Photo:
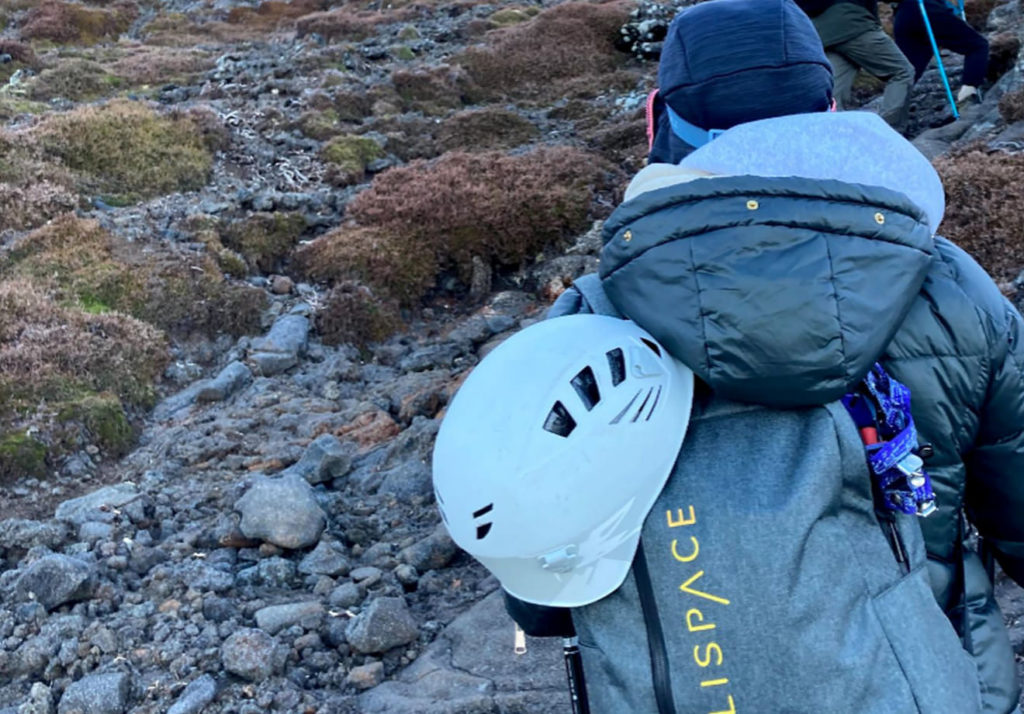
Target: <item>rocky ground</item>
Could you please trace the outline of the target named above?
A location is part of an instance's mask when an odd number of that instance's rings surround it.
[[[473,365],[506,336],[535,320],[568,280],[596,267],[599,219],[613,199],[598,195],[584,225],[550,249],[508,266],[474,259],[472,275],[450,268],[418,302],[400,304],[402,328],[391,337],[326,344],[322,328],[331,287],[294,268],[291,254],[235,277],[267,299],[260,328],[238,337],[210,332],[171,337],[172,358],[160,377],[156,407],[137,413],[138,443],[121,459],[92,442],[63,455],[44,473],[11,479],[0,498],[0,713],[235,712],[569,712],[559,644],[531,639],[524,654],[513,652],[513,625],[503,613],[495,579],[455,547],[441,527],[430,485],[429,452],[447,401]],[[458,113],[490,106],[526,120],[531,130],[502,148],[520,156],[535,145],[561,144],[593,150],[625,176],[639,165],[644,146],[638,110],[654,73],[652,61],[622,56],[610,71],[559,99],[532,88],[476,97],[450,67],[402,95],[402,72],[437,67],[508,23],[523,27],[548,6],[459,2],[398,7],[367,5],[340,30],[318,17],[305,21],[269,2],[239,16],[240,2],[172,0],[140,5],[120,37],[84,49],[43,42],[36,49],[51,62],[77,53],[103,65],[148,48],[187,43],[206,58],[200,70],[154,86],[125,90],[121,97],[169,111],[204,108],[224,135],[204,186],[123,203],[94,193],[77,202],[77,213],[125,242],[154,251],[171,246],[197,256],[215,250],[196,228],[197,220],[240,221],[254,213],[301,215],[305,244],[344,224],[352,201],[377,175],[446,152],[454,140],[442,130]],[[1024,84],[1014,49],[982,105],[968,109],[960,122],[948,123],[934,70],[917,87],[911,132],[929,158],[972,146],[1012,155],[1024,140],[1024,121],[999,104]],[[341,134],[372,139],[377,148],[355,166],[324,161],[324,144]],[[990,36],[1019,44],[1024,27],[1018,0],[995,7],[987,21]],[[1002,578],[998,590],[1017,650],[1024,653],[1024,594]],[[657,21],[672,14],[657,7],[643,9],[630,36],[640,57],[656,52]],[[33,112],[59,112],[100,100],[52,97]],[[8,128],[33,127],[32,112],[13,112]],[[998,275],[1010,295],[1024,261],[1011,262],[1016,270]],[[12,4],[8,33],[16,36],[25,11]],[[361,106],[355,120],[339,118],[346,101]],[[16,245],[29,226],[4,233],[8,245]],[[32,74],[8,80],[8,95]],[[947,65],[955,78],[959,60],[950,55]],[[877,88],[862,88],[869,107]]]

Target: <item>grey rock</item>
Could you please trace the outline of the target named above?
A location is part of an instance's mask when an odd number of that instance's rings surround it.
[[[58,554],[50,554],[42,557],[29,565],[18,579],[15,589],[16,595],[21,598],[35,600],[49,611],[63,604],[89,597],[94,583],[94,574],[91,566],[77,559]]]
[[[304,354],[308,346],[310,323],[308,318],[299,314],[287,314],[277,319],[266,336],[253,341],[251,359],[266,377],[283,371],[298,363],[298,357]]]
[[[529,639],[527,653],[517,656],[510,656],[506,645],[494,646],[509,641],[513,626],[504,609],[501,594],[496,591],[454,620],[417,659],[394,678],[360,695],[357,709],[365,714],[452,714],[456,712],[531,711],[555,714],[570,714],[571,706],[565,692],[564,670],[560,666],[560,643],[554,638]]]
[[[121,714],[127,711],[130,686],[129,674],[121,672],[89,675],[69,685],[61,698],[57,714]]]
[[[317,503],[309,483],[300,477],[293,475],[286,475],[273,479],[260,477],[234,506],[242,514],[240,529],[246,537],[264,540],[284,548],[295,549],[310,546],[318,540],[326,524],[326,515]]]
[[[413,642],[418,636],[418,628],[403,598],[397,597],[380,597],[371,602],[367,608],[351,621],[346,629],[346,638],[353,648],[364,654],[385,652],[393,648]]]
[[[365,690],[376,686],[383,681],[384,675],[384,667],[383,663],[378,661],[355,667],[349,672],[346,678],[346,682],[359,690]]]
[[[35,682],[32,686],[29,693],[28,699],[15,710],[16,714],[53,714],[54,710],[53,696],[50,688],[40,682]]]
[[[312,484],[319,484],[345,475],[352,467],[352,449],[345,446],[332,434],[322,434],[312,441],[306,449],[301,459],[283,472],[287,474],[297,474]]]
[[[21,519],[5,519],[0,522],[0,550],[9,549],[28,549],[41,546],[50,549],[54,549],[64,542],[68,535],[68,531],[65,524]]]
[[[333,541],[322,540],[315,549],[303,558],[298,567],[298,572],[311,575],[325,575],[333,577],[340,575],[346,575],[350,570],[350,563],[346,558],[341,545]]]
[[[141,496],[135,484],[129,483],[122,483],[99,489],[87,495],[65,501],[58,506],[55,515],[57,519],[79,526],[88,521],[111,523],[116,517],[115,509],[119,509],[135,501]]]
[[[101,540],[108,540],[112,538],[114,529],[113,524],[94,521],[88,521],[79,525],[78,532],[78,540],[87,543],[94,543]]]
[[[405,372],[416,371],[439,368],[447,369],[453,366],[458,358],[468,353],[467,346],[463,344],[447,343],[442,343],[418,349],[399,363],[399,369]]]
[[[200,381],[175,394],[164,399],[153,409],[152,416],[153,420],[159,422],[170,420],[196,403],[199,393],[205,385],[205,381]]]
[[[321,618],[324,612],[322,605],[315,601],[301,602],[275,605],[262,608],[255,613],[255,618],[259,628],[272,635],[289,626],[306,621],[310,621],[314,623]]]
[[[347,608],[360,604],[365,594],[355,582],[346,582],[335,588],[328,597],[328,603],[331,607],[338,608]]]
[[[264,631],[257,629],[242,629],[231,634],[221,648],[222,664],[227,671],[252,681],[261,681],[272,675],[274,670],[274,653],[276,646],[276,641]]]
[[[401,551],[398,558],[403,562],[411,565],[421,572],[434,569],[439,569],[448,565],[459,551],[458,547],[451,538],[443,524],[439,524],[431,535]]]
[[[200,714],[205,706],[212,702],[217,693],[217,682],[210,674],[203,674],[188,685],[171,707],[167,710],[167,714]]]
[[[209,402],[222,401],[251,382],[253,378],[251,370],[244,364],[238,361],[232,361],[213,379],[208,381],[199,391],[197,395],[197,402]]]

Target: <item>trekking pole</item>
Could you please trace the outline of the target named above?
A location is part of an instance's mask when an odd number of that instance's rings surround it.
[[[933,33],[925,6],[924,0],[918,0],[918,3],[922,17],[935,57],[937,61],[940,74],[951,109],[954,119],[959,119],[959,115],[940,54],[940,51]]]
[[[582,663],[582,659],[578,645],[578,637],[563,638],[563,651],[571,699],[573,714],[590,714],[589,704],[587,696]]]

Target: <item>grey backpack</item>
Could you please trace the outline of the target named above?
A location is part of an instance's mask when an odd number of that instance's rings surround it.
[[[624,584],[607,598],[570,612],[580,648],[590,709],[594,714],[883,713],[969,714],[982,710],[976,667],[934,598],[928,581],[923,538],[915,516],[877,510],[863,444],[853,421],[841,402],[785,411],[727,401],[706,391],[696,397],[691,422],[673,472],[645,522],[634,563]],[[615,312],[584,282],[555,312]],[[509,609],[521,623],[528,606]]]

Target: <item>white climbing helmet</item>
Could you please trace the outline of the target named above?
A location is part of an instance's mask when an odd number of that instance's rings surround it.
[[[693,396],[693,374],[633,322],[599,315],[574,315],[538,322],[513,335],[480,362],[454,397],[438,433],[433,455],[433,477],[436,497],[443,518],[455,542],[487,567],[511,595],[528,602],[561,607],[581,606],[595,601],[618,589],[630,569],[645,518],[672,471],[688,424]]]

